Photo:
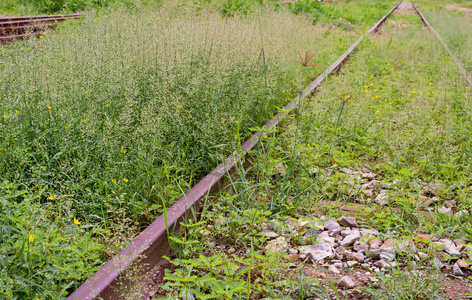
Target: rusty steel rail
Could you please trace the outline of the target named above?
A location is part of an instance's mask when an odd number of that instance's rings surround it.
[[[91,277],[72,294],[66,300],[87,299],[122,299],[124,294],[129,294],[144,299],[152,295],[162,280],[164,273],[164,265],[169,263],[162,257],[169,254],[171,250],[167,235],[167,229],[171,232],[179,229],[179,222],[187,218],[194,218],[195,213],[203,207],[205,196],[214,192],[222,186],[226,174],[232,170],[240,156],[235,152],[219,165],[167,210],[166,214],[162,215],[135,238],[122,250]],[[363,39],[363,35],[313,82],[309,85],[292,101],[286,106],[283,113],[276,114],[265,126],[266,130],[257,132],[242,144],[240,153],[246,154],[255,147],[261,137],[271,128],[276,127],[280,120],[296,108],[300,100],[310,95],[321,83],[327,76],[342,65]],[[377,30],[391,13],[397,8],[401,1],[385,15],[367,34]]]
[[[444,48],[449,54],[453,59],[457,66],[459,70],[464,76],[470,85],[472,86],[472,77],[463,66],[460,60],[454,55],[453,51],[452,51],[441,37],[426,19],[422,13],[412,1],[412,3],[415,9],[421,18],[423,22],[436,36]]]
[[[41,31],[47,28],[53,27],[70,19],[76,19],[83,16],[79,14],[72,14],[71,15],[33,16],[9,17],[4,17],[0,18],[0,41],[4,42],[12,40],[19,39],[36,36],[39,36]]]
[[[62,18],[47,18],[35,19],[29,20],[31,19],[15,20],[7,20],[9,21],[0,20],[0,27],[19,26],[29,24],[42,24],[46,23],[46,24],[59,22],[63,22],[68,19],[75,19],[75,17],[66,17]]]
[[[5,21],[9,21],[28,20],[42,19],[49,18],[61,19],[68,18],[77,18],[81,16],[81,14],[75,13],[77,14],[59,15],[47,15],[27,16],[14,16],[0,17],[0,22]]]

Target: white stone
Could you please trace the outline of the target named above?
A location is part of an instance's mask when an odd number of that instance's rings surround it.
[[[337,229],[341,229],[341,228],[340,224],[333,220],[328,220],[323,226],[325,230],[331,231]]]
[[[331,265],[327,268],[330,270],[330,271],[336,274],[338,274],[341,272],[335,267],[337,266]]]
[[[268,232],[264,232],[264,236],[268,238],[274,238],[278,237],[278,234],[272,231],[266,231]]]
[[[453,266],[453,274],[457,276],[466,276],[462,271],[458,264],[456,262]]]
[[[351,234],[347,236],[346,236],[342,241],[340,245],[343,247],[346,247],[351,245],[355,242],[359,240],[361,237],[360,235],[356,234]]]
[[[379,268],[389,268],[394,267],[398,264],[395,262],[388,262],[384,260],[380,260],[375,263],[374,262],[374,266],[378,267]]]
[[[320,243],[320,244],[304,246],[300,247],[300,250],[301,254],[306,254],[308,259],[309,258],[318,261],[322,260],[326,258],[330,258],[334,257],[334,254],[333,249],[331,245],[327,243]]]
[[[377,196],[375,199],[376,202],[380,205],[384,205],[388,203],[387,199],[388,201],[389,196],[385,190],[382,190]]]
[[[440,242],[442,242],[444,246],[444,252],[454,256],[459,256],[461,255],[453,241],[452,241],[448,239],[441,239]]]
[[[265,247],[266,254],[268,252],[279,252],[286,249],[288,246],[288,244],[284,237],[278,237],[278,238],[269,242]]]

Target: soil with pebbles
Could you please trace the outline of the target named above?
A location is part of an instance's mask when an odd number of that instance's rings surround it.
[[[453,240],[445,239],[439,239],[429,234],[417,234],[409,239],[392,234],[388,236],[383,236],[375,229],[362,227],[354,217],[343,216],[337,220],[328,219],[323,217],[312,221],[288,219],[283,225],[275,221],[268,224],[264,229],[264,234],[269,240],[265,247],[265,252],[280,252],[285,254],[284,258],[293,268],[305,263],[304,275],[310,278],[315,278],[319,280],[336,282],[342,294],[349,299],[370,299],[368,295],[362,294],[362,288],[377,284],[378,280],[376,274],[389,274],[392,270],[403,269],[414,272],[421,276],[427,276],[432,269],[440,270],[445,274],[452,275],[444,280],[443,292],[454,300],[464,296],[468,288],[467,282],[472,283],[466,278],[472,275],[471,267],[466,261],[472,258],[472,246],[469,241],[463,238]],[[304,237],[316,236],[316,244],[301,246],[292,246],[289,236],[301,232],[299,228],[306,228],[303,234]],[[433,251],[433,256],[426,254]]]

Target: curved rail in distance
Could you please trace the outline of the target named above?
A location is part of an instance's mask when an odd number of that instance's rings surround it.
[[[454,55],[453,51],[452,51],[441,37],[426,19],[422,13],[412,1],[412,3],[415,9],[420,16],[424,24],[434,33],[445,49],[453,59],[458,67],[460,71],[464,76],[470,85],[472,86],[472,78],[471,76],[463,66],[460,60]]]

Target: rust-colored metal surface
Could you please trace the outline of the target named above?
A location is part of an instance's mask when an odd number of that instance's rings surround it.
[[[63,16],[59,15],[49,16],[32,16],[10,17],[4,17],[0,18],[0,41],[7,41],[17,39],[25,38],[33,36],[39,36],[41,31],[43,31],[47,28],[55,27],[58,23],[62,23],[69,19],[74,19],[82,17],[80,14],[72,14]]]
[[[27,16],[14,16],[0,17],[0,22],[5,21],[9,21],[28,20],[42,19],[53,18],[58,19],[73,18],[77,18],[81,16],[81,14],[70,14],[66,15],[47,15]]]
[[[445,49],[453,59],[461,73],[462,73],[470,85],[472,86],[472,77],[463,66],[460,60],[456,57],[452,51],[441,37],[426,19],[422,13],[417,7],[414,3],[412,3],[415,9],[420,16],[423,22],[436,36]]]
[[[164,273],[164,267],[168,262],[162,257],[169,254],[171,249],[167,236],[167,229],[171,232],[179,229],[179,222],[185,219],[195,218],[197,213],[204,204],[205,197],[219,189],[223,184],[226,174],[232,170],[239,157],[236,153],[229,156],[224,163],[219,165],[167,210],[166,216],[162,215],[149,226],[73,293],[66,299],[70,300],[79,299],[123,299],[130,295],[134,298],[147,299],[162,281]],[[340,67],[363,39],[362,36],[326,70],[301,92],[299,96],[285,106],[284,113],[279,113],[266,123],[265,128],[269,129],[276,126],[283,117],[288,114],[298,105],[300,100],[310,95],[329,74]],[[244,155],[254,147],[265,133],[260,131],[251,136],[241,147],[242,152]],[[399,3],[367,32],[376,31],[390,14],[398,7]]]

